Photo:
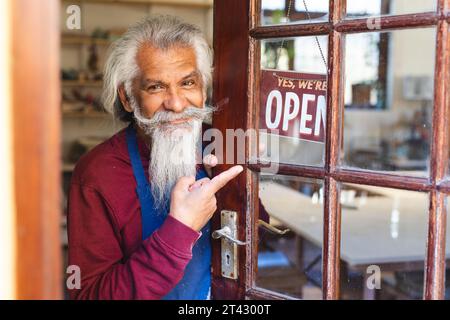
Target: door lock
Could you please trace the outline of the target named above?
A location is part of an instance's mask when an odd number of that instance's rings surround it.
[[[237,239],[237,212],[233,211],[225,210],[221,210],[221,229],[212,232],[212,237],[215,239],[221,239],[221,272],[222,276],[227,278],[234,279],[238,279],[238,264],[237,245],[242,246],[248,243],[241,241]]]

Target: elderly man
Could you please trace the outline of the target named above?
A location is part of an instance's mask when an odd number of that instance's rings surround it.
[[[211,114],[212,108],[205,105],[206,89],[211,79],[211,55],[208,45],[197,28],[171,17],[166,16],[147,19],[130,28],[113,46],[106,64],[104,83],[104,106],[118,118],[129,123],[128,127],[95,148],[80,160],[74,172],[70,190],[68,216],[69,264],[80,266],[82,288],[69,290],[71,297],[78,299],[209,299],[211,279],[211,253],[209,220],[216,209],[215,193],[243,170],[241,166],[236,166],[211,179],[207,177],[204,167],[197,165],[202,121]]]

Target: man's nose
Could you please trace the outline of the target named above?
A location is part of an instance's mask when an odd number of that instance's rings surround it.
[[[179,113],[183,111],[187,107],[188,103],[186,98],[175,89],[171,89],[168,93],[165,100],[164,101],[164,109]]]

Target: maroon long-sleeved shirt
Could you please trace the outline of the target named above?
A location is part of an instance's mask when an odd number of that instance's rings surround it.
[[[148,238],[142,242],[142,227],[139,201],[135,191],[136,185],[127,149],[125,129],[93,149],[79,161],[73,173],[70,190],[68,210],[69,265],[80,266],[81,276],[81,289],[73,289],[69,291],[72,299],[158,299],[164,296],[181,280],[186,266],[192,258],[192,247],[201,235],[169,215],[161,227]],[[146,174],[148,174],[149,150],[143,141],[138,138],[139,150]]]

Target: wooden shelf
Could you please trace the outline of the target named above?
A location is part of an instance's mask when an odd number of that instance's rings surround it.
[[[70,163],[64,162],[63,164],[62,162],[61,168],[62,172],[72,172],[74,169],[76,164],[74,163]]]
[[[77,80],[62,80],[61,82],[62,86],[67,87],[73,86],[84,87],[102,87],[103,85],[103,81],[99,80],[98,81],[92,80],[83,81]]]
[[[91,0],[90,3],[101,3],[134,4],[160,5],[169,6],[182,6],[186,7],[207,8],[213,8],[213,0]]]
[[[97,118],[95,119],[102,118],[109,118],[112,116],[111,115],[105,112],[93,111],[89,112],[62,112],[62,116],[65,118]]]
[[[63,34],[61,38],[61,44],[66,45],[91,45],[93,44],[103,46],[109,46],[112,42],[111,40],[107,39],[98,38],[94,38],[90,36],[84,35],[75,35]]]

